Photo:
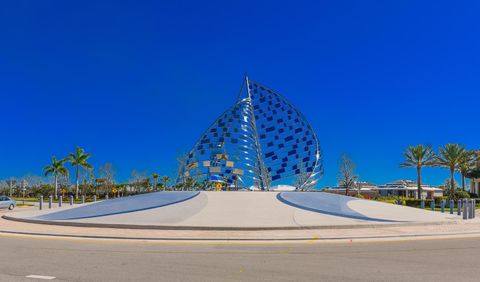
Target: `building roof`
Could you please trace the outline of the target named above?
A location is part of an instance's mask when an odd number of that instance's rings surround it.
[[[391,182],[384,185],[379,186],[378,189],[381,190],[414,190],[418,189],[417,184],[417,182],[412,180],[396,180],[398,181]],[[422,183],[424,184],[421,185],[423,190],[428,191],[440,191],[443,189]]]
[[[376,190],[405,190],[412,191],[417,190],[417,182],[413,180],[398,180],[385,184],[381,185],[377,185],[372,183],[366,182],[360,182],[361,191]],[[426,191],[443,191],[440,188],[425,184],[422,184],[422,189]],[[345,188],[343,187],[336,186],[329,189],[333,190],[345,190]],[[358,189],[357,187],[353,187],[352,190]]]

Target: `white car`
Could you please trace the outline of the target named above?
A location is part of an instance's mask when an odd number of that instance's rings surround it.
[[[8,208],[10,210],[14,209],[16,206],[16,201],[6,196],[0,196],[0,208]]]

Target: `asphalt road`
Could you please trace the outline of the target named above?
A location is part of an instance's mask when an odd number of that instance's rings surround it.
[[[480,255],[480,239],[427,240],[398,242],[377,243],[327,244],[277,244],[273,245],[217,244],[166,244],[143,242],[83,241],[55,239],[15,238],[0,236],[1,257],[0,262],[0,281],[36,281],[25,276],[34,275],[57,277],[53,281],[479,281],[478,270]]]

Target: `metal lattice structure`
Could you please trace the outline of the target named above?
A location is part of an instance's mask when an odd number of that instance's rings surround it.
[[[253,185],[261,190],[268,190],[274,184],[293,184],[299,189],[307,189],[314,186],[319,176],[323,174],[322,159],[318,139],[312,127],[298,109],[297,109],[281,95],[255,82],[251,81],[246,77],[236,103],[228,109],[208,128],[185,158],[180,168],[177,183],[194,178],[198,183],[221,182],[245,187]]]

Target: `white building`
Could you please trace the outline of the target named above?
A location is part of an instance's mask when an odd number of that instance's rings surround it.
[[[355,196],[358,194],[360,194],[366,198],[373,198],[377,196],[378,196],[378,190],[377,192],[378,185],[372,183],[366,182],[356,182],[354,186],[355,187],[350,188],[349,191],[348,196]],[[336,186],[334,187],[325,189],[324,192],[327,192],[336,194],[345,195],[346,191],[344,187]]]
[[[285,191],[295,191],[296,189],[296,187],[288,185],[276,185],[278,186],[274,186],[269,189],[271,191],[276,191],[280,192]]]
[[[474,179],[470,179],[470,192],[475,194],[480,195],[480,178],[472,178]]]
[[[475,168],[469,177],[473,177],[471,178],[470,179],[470,192],[475,194],[480,195],[480,151],[477,151],[477,159],[476,170]]]
[[[358,192],[359,187],[360,189],[360,194],[371,197],[380,196],[399,196],[411,198],[417,198],[418,191],[417,188],[417,182],[412,180],[400,180],[382,185],[378,185],[366,182],[357,182],[354,188],[350,189],[349,194],[351,196],[355,196]],[[426,198],[439,197],[443,197],[443,190],[437,187],[432,186],[424,184],[422,184],[422,196],[425,200]],[[325,192],[329,192],[339,194],[345,194],[345,187],[334,187],[333,188],[325,189]]]
[[[412,180],[400,180],[382,185],[377,188],[381,196],[401,196],[411,198],[417,198],[418,193],[417,182]],[[434,197],[443,197],[443,190],[437,187],[431,186],[426,184],[422,184],[422,198],[425,199],[427,198],[430,199]]]

